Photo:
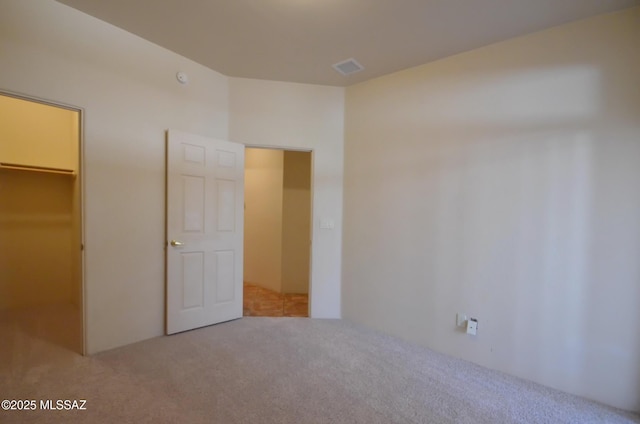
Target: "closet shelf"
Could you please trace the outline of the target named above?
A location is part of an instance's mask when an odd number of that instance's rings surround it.
[[[61,174],[75,176],[75,171],[70,169],[57,168],[26,165],[8,163],[4,162],[0,162],[0,169],[8,169],[25,171],[29,171],[50,173]]]
[[[13,225],[19,224],[24,225],[51,225],[72,224],[72,215],[63,213],[55,214],[14,214],[6,214],[0,215],[0,226]]]

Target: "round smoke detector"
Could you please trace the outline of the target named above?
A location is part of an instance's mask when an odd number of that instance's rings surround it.
[[[177,80],[182,84],[187,84],[188,82],[188,77],[186,73],[182,72],[178,72],[176,75]]]

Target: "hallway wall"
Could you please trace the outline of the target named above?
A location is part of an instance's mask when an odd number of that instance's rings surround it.
[[[283,223],[282,219],[283,203],[283,169],[284,155],[282,150],[246,148],[245,153],[245,206],[244,239],[244,281],[261,286],[279,293],[282,291],[282,233]]]
[[[297,293],[304,294],[309,292],[311,220],[311,152],[285,151],[284,156],[282,221],[282,293]]]
[[[287,151],[271,149],[247,148],[245,160],[245,195],[244,280],[279,293],[308,293],[310,265],[311,167],[311,152]]]

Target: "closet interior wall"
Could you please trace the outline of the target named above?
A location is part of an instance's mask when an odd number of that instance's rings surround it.
[[[6,96],[0,94],[0,187],[0,317],[4,324],[18,325],[29,333],[82,353],[82,306],[81,213],[80,182],[78,174],[80,112]]]

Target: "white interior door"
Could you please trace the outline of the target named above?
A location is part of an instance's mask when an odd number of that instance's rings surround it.
[[[166,252],[167,274],[167,335],[242,317],[243,272],[244,145],[170,130],[167,135],[167,241]]]

